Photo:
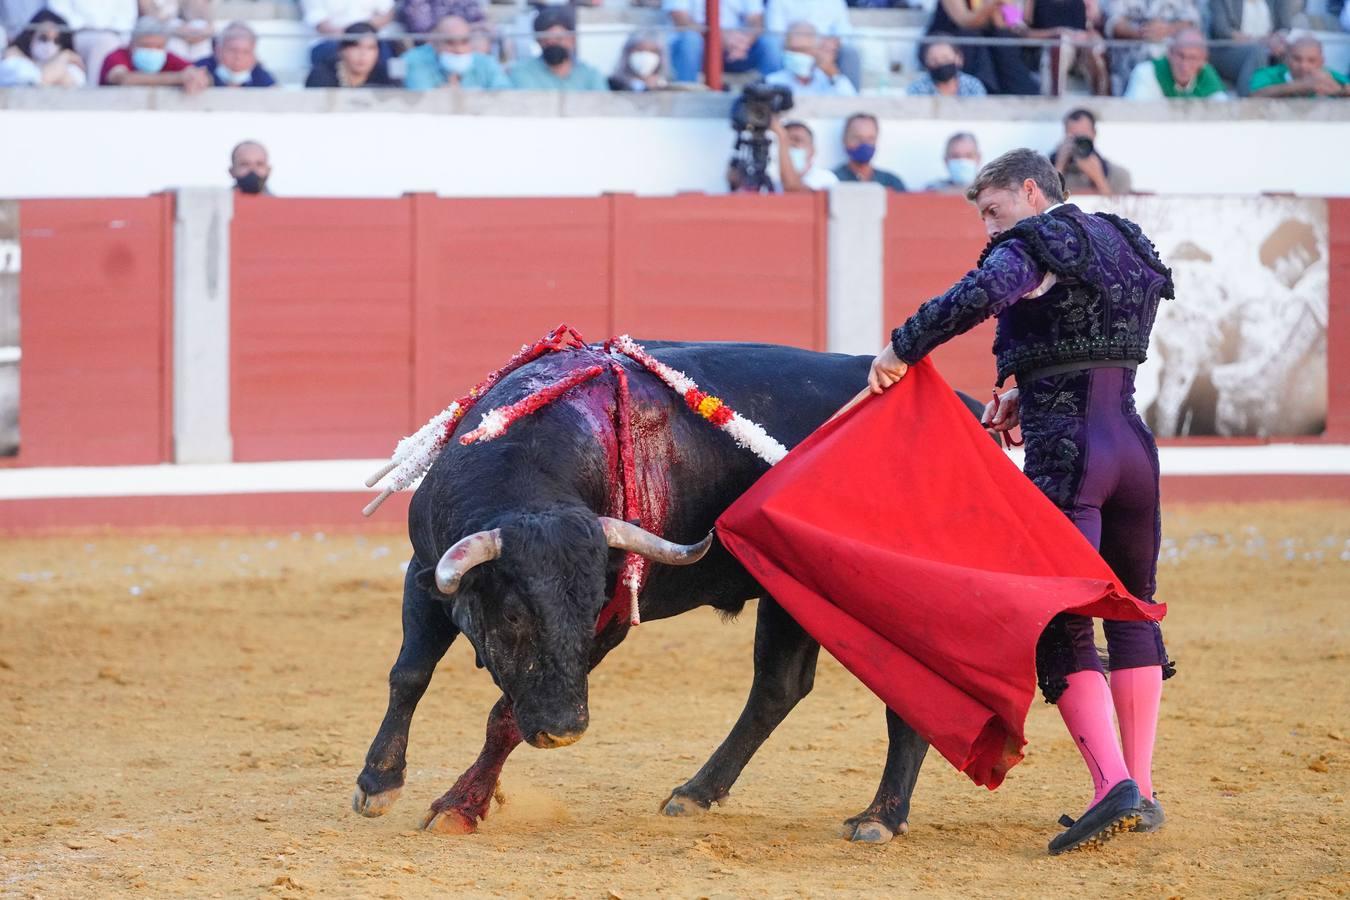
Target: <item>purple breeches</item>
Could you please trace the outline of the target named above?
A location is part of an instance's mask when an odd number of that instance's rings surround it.
[[[1067,515],[1104,558],[1127,590],[1144,602],[1154,603],[1157,561],[1161,536],[1157,450],[1152,435],[1134,408],[1134,372],[1125,368],[1096,368],[1048,376],[1021,385],[1021,422],[1026,448],[1025,474]],[[1045,628],[1037,647],[1038,678],[1047,702],[1056,702],[1072,672],[1103,669],[1095,644],[1093,620],[1082,615],[1060,614]],[[1158,623],[1108,620],[1103,622],[1111,670],[1163,665],[1165,676],[1172,674]]]

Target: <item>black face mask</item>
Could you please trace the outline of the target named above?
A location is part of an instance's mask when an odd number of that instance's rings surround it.
[[[555,44],[551,44],[543,47],[541,55],[544,62],[551,67],[556,67],[566,62],[570,57],[570,53],[567,47]]]
[[[937,66],[928,68],[928,72],[935,83],[941,83],[950,81],[956,78],[958,73],[958,66],[954,63],[948,63]]]
[[[246,194],[261,194],[265,185],[266,179],[255,172],[250,172],[242,176],[236,178],[236,184],[239,191]]]

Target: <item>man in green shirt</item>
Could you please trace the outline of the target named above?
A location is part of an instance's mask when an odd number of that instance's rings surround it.
[[[1166,54],[1160,58],[1140,62],[1131,72],[1124,95],[1127,99],[1142,100],[1170,99],[1174,98],[1222,100],[1229,98],[1222,80],[1208,60],[1208,48],[1203,34],[1193,27],[1178,31],[1170,40]]]
[[[606,77],[597,70],[575,58],[576,42],[576,15],[571,6],[545,6],[540,9],[534,21],[534,29],[542,54],[537,58],[522,60],[511,67],[508,74],[512,86],[516,89],[578,91],[607,91],[609,87]]]
[[[1308,34],[1291,42],[1286,55],[1286,63],[1261,69],[1253,74],[1250,84],[1250,95],[1254,97],[1276,98],[1293,97],[1350,97],[1350,87],[1345,77],[1326,67],[1321,42]]]

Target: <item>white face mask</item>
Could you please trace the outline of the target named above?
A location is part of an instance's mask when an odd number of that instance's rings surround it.
[[[809,78],[816,64],[816,60],[813,55],[796,51],[785,51],[783,55],[784,68],[795,77],[802,79]]]
[[[799,173],[805,173],[809,166],[808,150],[804,148],[792,147],[788,150],[790,160],[795,170]]]
[[[58,44],[54,41],[42,39],[35,39],[30,45],[30,54],[32,59],[36,62],[40,64],[48,62],[58,54],[60,49]]]
[[[459,54],[445,51],[438,54],[439,63],[448,74],[463,76],[469,71],[473,63],[473,53],[467,53]]]
[[[968,158],[953,158],[946,161],[950,179],[957,185],[968,186],[974,181],[978,167],[976,161]]]
[[[643,78],[649,77],[659,69],[661,62],[660,54],[654,51],[646,50],[633,50],[628,57],[628,64],[630,68],[638,77]]]

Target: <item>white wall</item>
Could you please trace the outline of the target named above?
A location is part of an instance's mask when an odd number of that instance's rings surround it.
[[[703,98],[701,115],[679,108],[648,108],[632,99],[597,97],[560,106],[546,96],[500,95],[507,114],[446,114],[443,98],[334,98],[322,92],[279,92],[253,110],[237,99],[226,108],[198,109],[179,95],[161,95],[117,110],[98,108],[106,89],[54,109],[34,109],[32,94],[0,100],[0,197],[140,195],[167,187],[226,186],[229,148],[243,138],[261,139],[273,155],[275,193],[291,196],[391,196],[410,191],[431,191],[450,196],[589,195],[609,191],[647,193],[720,192],[733,137],[717,98]],[[1344,152],[1350,145],[1350,104],[1228,104],[1228,112],[1183,110],[1159,104],[1152,112],[1114,101],[1101,119],[1098,142],[1106,156],[1132,169],[1137,190],[1162,193],[1247,193],[1287,191],[1318,195],[1350,195],[1350,171]],[[833,166],[843,160],[839,140],[842,117],[855,109],[874,109],[882,116],[882,138],[876,164],[897,171],[913,190],[942,175],[941,151],[947,136],[958,129],[974,131],[987,159],[1018,145],[1049,150],[1060,135],[1059,119],[1067,103],[981,101],[965,107],[928,101],[865,98],[804,102],[800,111],[815,128],[824,161]],[[1279,110],[1282,121],[1265,121],[1269,110]]]

